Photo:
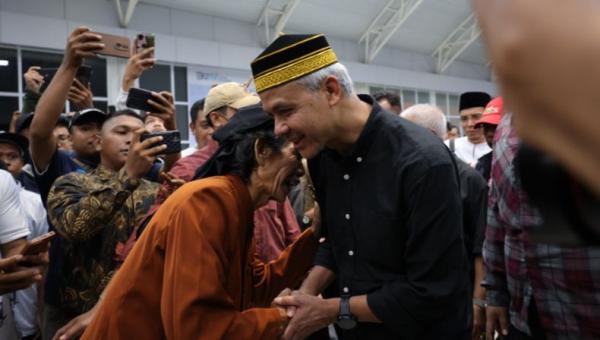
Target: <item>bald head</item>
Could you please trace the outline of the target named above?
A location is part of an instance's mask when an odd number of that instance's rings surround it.
[[[403,111],[400,116],[414,123],[430,130],[443,140],[446,135],[446,118],[443,112],[438,107],[428,104],[418,104],[410,107]]]

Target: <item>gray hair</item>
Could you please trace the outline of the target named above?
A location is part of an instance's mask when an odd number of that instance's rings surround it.
[[[443,140],[447,134],[446,118],[443,112],[436,106],[428,104],[418,104],[410,107],[403,111],[400,116],[432,131]]]
[[[350,77],[346,67],[342,64],[338,62],[296,80],[295,83],[302,86],[308,90],[314,92],[318,91],[321,88],[321,84],[324,79],[329,76],[334,76],[338,79],[344,97],[354,93],[354,89],[352,80]]]

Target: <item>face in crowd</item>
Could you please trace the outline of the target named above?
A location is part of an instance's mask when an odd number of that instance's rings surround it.
[[[98,135],[100,131],[100,123],[91,121],[71,126],[70,131],[73,151],[83,158],[90,158],[97,155],[97,147]]]
[[[197,145],[197,149],[201,148],[206,145],[214,130],[209,124],[205,117],[202,114],[202,112],[199,112],[197,118],[195,122],[190,122],[189,126],[195,138]]]
[[[477,127],[475,126],[480,119],[485,109],[484,107],[475,107],[461,110],[460,112],[461,125],[465,134],[470,142],[474,144],[478,144],[484,141],[483,130],[481,127]]]
[[[119,169],[123,167],[127,160],[133,137],[133,132],[145,126],[141,119],[126,115],[121,115],[110,118],[103,124],[97,149],[101,155],[102,163],[108,167],[114,169]]]
[[[290,190],[300,182],[298,178],[301,173],[301,167],[300,158],[294,148],[294,144],[286,140],[278,151],[274,150],[270,147],[261,144],[261,140],[257,140],[255,147],[255,152],[256,160],[258,165],[256,169],[256,177],[261,183],[269,198],[281,203],[285,201]]]
[[[57,145],[59,150],[68,151],[66,152],[73,151],[73,148],[70,133],[67,127],[65,126],[59,125],[54,128],[53,133],[57,140]]]
[[[330,146],[338,132],[335,112],[340,109],[336,107],[344,96],[338,79],[334,76],[327,76],[321,83],[320,88],[315,91],[307,89],[296,81],[263,91],[259,94],[265,111],[273,116],[275,123],[275,132],[277,136],[284,137],[289,140],[303,157],[309,159],[318,154],[326,145]]]
[[[0,142],[0,160],[4,162],[6,166],[8,171],[14,176],[18,175],[22,169],[24,165],[24,160],[22,156],[21,150],[15,145],[10,143],[6,143]]]
[[[167,131],[164,125],[164,121],[161,118],[153,116],[148,115],[145,119],[145,128],[148,132],[152,133],[157,132],[162,132]]]

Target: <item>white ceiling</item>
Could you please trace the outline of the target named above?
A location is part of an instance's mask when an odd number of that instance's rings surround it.
[[[284,29],[295,32],[324,33],[329,36],[358,42],[360,38],[371,22],[389,0],[301,0],[289,19]],[[430,55],[446,38],[453,30],[471,14],[470,0],[425,0],[394,34],[386,45],[404,50]],[[201,14],[236,20],[256,24],[268,0],[140,0],[143,2]],[[478,39],[465,50],[456,60],[485,65],[487,61],[481,40]],[[282,9],[287,0],[271,0],[271,6]]]

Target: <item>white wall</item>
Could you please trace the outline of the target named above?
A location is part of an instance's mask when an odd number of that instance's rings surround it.
[[[97,31],[132,36],[139,32],[153,32],[157,38],[157,58],[164,61],[240,70],[249,73],[249,62],[261,52],[262,47],[260,43],[262,30],[253,23],[247,23],[186,12],[142,3],[138,4],[128,29],[120,29],[113,0],[0,0],[0,43],[24,46],[63,49],[68,34],[74,27],[84,24]],[[485,66],[459,62],[453,63],[443,76],[433,73],[435,61],[431,56],[406,52],[393,48],[383,48],[373,64],[368,65],[361,62],[363,53],[362,47],[353,41],[328,38],[339,58],[349,69],[354,81],[392,86],[409,87],[456,93],[471,90],[480,90],[496,93],[495,85],[489,81],[490,75]]]

